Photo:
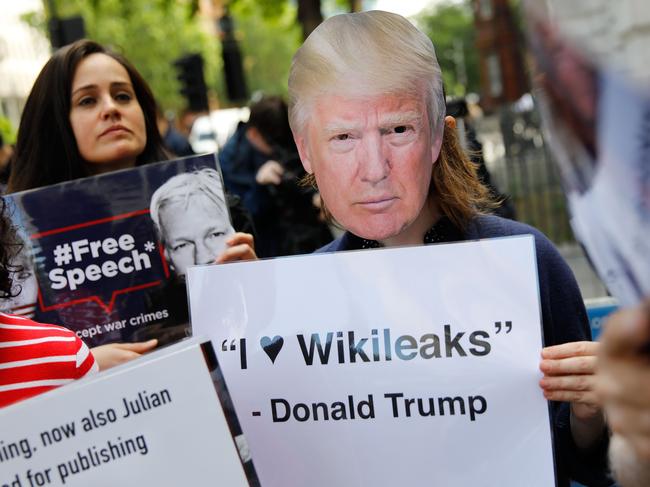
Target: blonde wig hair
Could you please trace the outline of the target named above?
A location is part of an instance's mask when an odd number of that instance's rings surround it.
[[[472,216],[495,206],[488,191],[478,178],[476,168],[461,148],[454,129],[445,127],[444,120],[446,110],[441,72],[431,40],[402,16],[382,11],[365,12],[339,15],[327,19],[316,28],[294,55],[289,76],[289,120],[294,136],[305,136],[307,124],[314,104],[320,96],[337,95],[353,98],[387,94],[409,94],[418,98],[425,96],[432,137],[434,141],[442,139],[441,149],[433,170],[430,192],[442,211],[459,228],[464,228]],[[316,186],[314,175],[308,175],[302,183]]]
[[[410,93],[415,96],[421,96],[422,90],[426,91],[428,113],[434,138],[441,134],[445,109],[441,72],[431,40],[400,15],[381,11],[371,11],[358,13],[337,15],[326,20],[316,28],[294,55],[289,76],[289,120],[294,134],[302,133],[308,119],[312,104],[320,95],[339,94],[352,97],[378,95],[387,93],[398,94]]]

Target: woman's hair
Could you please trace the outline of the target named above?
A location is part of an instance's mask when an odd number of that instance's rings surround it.
[[[464,229],[472,217],[479,213],[488,212],[499,206],[499,202],[495,200],[490,191],[481,181],[477,174],[478,168],[470,159],[460,144],[456,128],[445,125],[442,144],[439,156],[432,169],[432,179],[429,192],[435,199],[442,214],[446,215],[458,229]]]
[[[80,40],[55,52],[40,72],[27,99],[20,123],[8,188],[9,192],[20,191],[80,178],[88,175],[84,161],[80,154],[69,118],[71,107],[71,89],[74,76],[79,63],[91,54],[100,53],[111,57],[126,69],[134,89],[135,95],[144,115],[147,141],[143,151],[136,160],[136,166],[168,158],[156,123],[156,105],[154,97],[146,82],[131,63],[122,56],[96,42],[88,40]]]
[[[20,288],[17,291],[13,289],[13,275],[17,272],[22,271],[21,266],[14,264],[18,255],[22,249],[23,245],[9,216],[8,211],[7,204],[4,198],[0,198],[1,201],[0,206],[0,299],[12,298],[20,292]]]

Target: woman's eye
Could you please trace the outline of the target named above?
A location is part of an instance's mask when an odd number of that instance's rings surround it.
[[[119,93],[115,96],[116,100],[120,101],[125,102],[131,101],[133,98],[131,94],[130,93],[122,92],[124,93]]]
[[[95,100],[94,98],[90,97],[85,97],[81,99],[80,99],[78,103],[79,106],[89,106],[93,104]]]

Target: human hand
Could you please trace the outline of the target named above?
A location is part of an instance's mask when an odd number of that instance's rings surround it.
[[[542,360],[540,364],[540,370],[545,374],[540,382],[544,395],[548,400],[570,402],[573,416],[580,420],[588,420],[598,417],[601,411],[599,399],[594,390],[597,355],[599,347],[599,342],[581,341],[547,347],[542,350]]]
[[[237,232],[226,240],[227,249],[216,259],[215,263],[219,264],[238,261],[257,260],[257,257],[254,248],[254,237],[250,234],[241,232]]]
[[[278,162],[274,160],[268,160],[261,166],[257,172],[256,177],[256,182],[261,185],[270,185],[268,184],[278,185],[281,183],[284,172],[283,166]]]
[[[650,343],[650,299],[638,307],[622,310],[614,314],[606,323],[601,340],[601,347],[598,359],[596,382],[596,391],[604,406],[610,427],[614,433],[623,437],[641,460],[650,461],[650,355],[647,348]]]
[[[145,342],[127,343],[114,343],[98,346],[91,349],[91,352],[100,371],[122,364],[137,358],[156,347],[158,344],[158,339],[152,339]]]

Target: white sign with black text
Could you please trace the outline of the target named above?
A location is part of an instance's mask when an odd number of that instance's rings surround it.
[[[208,485],[229,487],[250,485],[248,479],[255,479],[251,462],[247,462],[246,473],[238,452],[242,439],[237,438],[237,447],[232,435],[232,418],[227,418],[214,386],[204,354],[210,355],[211,347],[194,340],[155,352],[130,363],[0,410],[0,487],[64,486],[191,486]]]
[[[532,235],[463,243],[292,257],[217,266],[196,266],[187,273],[193,334],[211,337],[263,486],[441,485],[448,486],[496,485],[503,487],[546,487],[555,483],[548,406],[538,385],[540,352],[542,345],[540,308],[534,242]]]

